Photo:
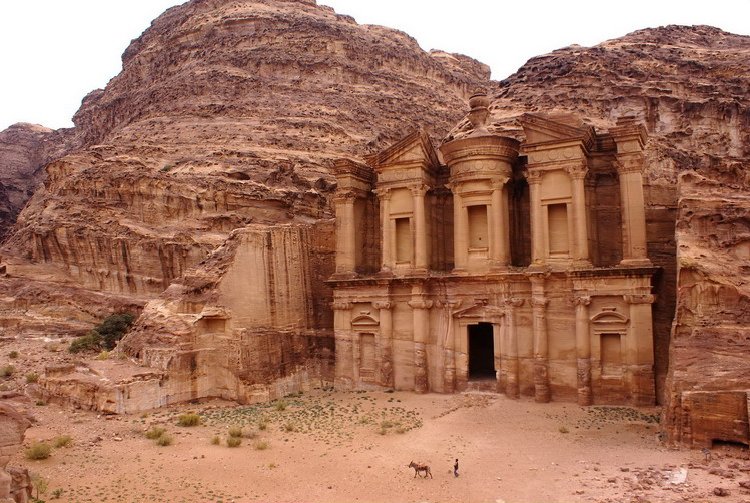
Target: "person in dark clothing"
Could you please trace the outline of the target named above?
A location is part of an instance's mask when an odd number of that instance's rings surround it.
[[[454,477],[458,477],[459,475],[458,471],[459,467],[458,459],[456,459],[454,465]]]

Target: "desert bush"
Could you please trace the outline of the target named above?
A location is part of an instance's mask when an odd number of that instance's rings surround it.
[[[201,421],[200,415],[193,413],[187,413],[179,416],[178,419],[178,425],[185,427],[190,427],[199,425]]]
[[[268,442],[264,441],[258,441],[254,443],[254,448],[257,450],[266,450],[269,446]]]
[[[241,427],[234,426],[229,428],[228,433],[231,438],[241,438],[243,433],[243,431]]]
[[[34,460],[41,460],[46,459],[50,456],[52,448],[49,444],[42,442],[33,442],[30,446],[26,451],[26,455],[27,459]]]
[[[560,433],[565,434],[569,433],[569,429],[565,426],[560,426],[558,430]]]
[[[239,437],[235,437],[231,436],[226,439],[227,448],[228,447],[232,448],[237,447],[241,446],[242,439]]]
[[[134,315],[130,313],[111,314],[87,334],[74,340],[68,349],[72,353],[101,349],[112,350],[127,331],[135,319]]]
[[[19,355],[18,351],[14,351],[16,350],[9,352],[8,356],[10,359],[14,359],[18,358]]]
[[[156,439],[156,444],[160,446],[167,446],[172,445],[174,441],[173,437],[165,433],[157,438]]]
[[[287,432],[294,432],[296,429],[295,424],[291,422],[287,422],[284,426],[284,430]]]
[[[288,405],[286,401],[282,400],[278,400],[275,404],[275,409],[278,411],[285,411]]]
[[[211,438],[211,444],[214,445],[220,445],[221,440],[219,436],[217,435],[216,435]]]
[[[110,353],[110,352],[106,350],[102,350],[97,356],[96,359],[99,360],[105,360],[109,359]]]
[[[258,423],[258,428],[260,431],[264,431],[267,429],[268,425],[268,424],[267,420],[263,419],[261,419]]]
[[[15,367],[11,365],[6,365],[1,368],[0,369],[0,377],[7,378],[12,376],[15,372]]]
[[[29,383],[29,384],[38,382],[39,378],[39,374],[35,372],[31,372],[26,374],[25,378],[27,383]]]
[[[154,440],[155,439],[157,439],[162,436],[166,433],[166,429],[162,427],[155,427],[157,426],[153,427],[147,431],[145,433],[146,438]]]
[[[53,440],[53,446],[56,448],[69,447],[72,443],[73,438],[69,435],[60,435]]]

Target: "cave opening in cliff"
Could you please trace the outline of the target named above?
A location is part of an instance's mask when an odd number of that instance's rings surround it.
[[[468,326],[469,370],[469,379],[478,379],[495,378],[494,353],[494,337],[492,324],[488,323],[480,323]]]

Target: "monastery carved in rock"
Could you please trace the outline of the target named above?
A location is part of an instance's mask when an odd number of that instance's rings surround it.
[[[462,138],[449,140],[436,151],[425,132],[416,131],[386,150],[366,158],[366,165],[343,158],[336,163],[336,273],[329,279],[334,288],[335,380],[342,389],[377,387],[449,393],[469,389],[490,389],[512,397],[533,396],[536,401],[574,400],[583,405],[595,403],[645,405],[655,404],[652,279],[657,270],[647,257],[643,183],[645,128],[627,116],[602,135],[576,117],[526,114],[519,118],[524,140],[489,132],[485,125],[490,101],[480,92],[470,99],[472,133]]]

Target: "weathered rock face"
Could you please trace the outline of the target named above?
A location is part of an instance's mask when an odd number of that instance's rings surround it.
[[[0,503],[15,503],[20,501],[24,502],[29,500],[31,496],[31,486],[28,471],[24,469],[11,468],[7,469],[8,462],[22,444],[27,429],[31,424],[31,418],[19,402],[10,397],[2,396],[0,400]]]
[[[124,52],[123,71],[104,89],[89,94],[74,119],[77,132],[89,148],[49,165],[47,182],[20,217],[4,253],[37,263],[53,264],[75,282],[89,288],[153,297],[224,241],[231,230],[253,223],[308,221],[330,216],[327,201],[332,179],[328,174],[327,160],[340,155],[362,154],[395,138],[414,122],[432,124],[434,134],[441,135],[460,117],[466,96],[488,77],[489,68],[462,56],[424,53],[413,39],[402,33],[375,26],[358,26],[353,20],[312,2],[262,1],[226,2],[199,0],[169,10]]]
[[[742,390],[750,388],[750,361],[739,356],[747,345],[748,270],[744,263],[748,256],[748,189],[750,182],[746,166],[750,155],[750,80],[744,70],[750,63],[750,39],[709,27],[672,27],[644,30],[589,48],[574,46],[532,59],[512,77],[496,84],[493,105],[494,130],[515,130],[511,118],[524,110],[574,112],[591,119],[598,128],[612,123],[617,117],[631,115],[648,126],[650,139],[646,152],[646,195],[649,257],[663,272],[657,280],[657,301],[654,308],[657,391],[667,405],[666,427],[671,439],[691,442],[690,422],[705,423],[702,428],[712,430],[711,422],[731,423],[738,419],[745,433],[726,440],[747,442],[747,407],[742,415],[715,412],[719,417],[704,417],[681,405],[682,394],[698,390]],[[450,136],[464,135],[469,127],[465,121]]]
[[[42,182],[45,174],[43,167],[48,162],[63,155],[74,147],[76,139],[71,129],[54,131],[39,125],[20,123],[11,126],[0,133],[0,241],[15,222],[18,214]]]

